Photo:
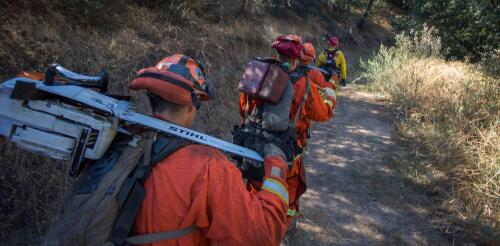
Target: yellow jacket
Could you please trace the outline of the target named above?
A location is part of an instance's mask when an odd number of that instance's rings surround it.
[[[341,72],[341,79],[346,79],[346,72],[347,74],[346,65],[346,61],[342,51],[338,50],[337,50],[335,54],[334,59],[337,65]],[[316,65],[317,67],[321,67],[327,60],[327,51],[322,51],[317,60]],[[333,52],[335,48],[330,47],[329,46],[328,51]]]

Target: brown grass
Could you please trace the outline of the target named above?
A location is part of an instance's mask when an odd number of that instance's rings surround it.
[[[393,99],[400,132],[412,153],[402,163],[402,170],[410,177],[418,182],[434,186],[445,184],[452,189],[447,191],[450,196],[448,202],[461,205],[460,209],[454,212],[455,217],[463,220],[486,238],[498,238],[500,226],[500,138],[498,134],[500,127],[500,91],[498,74],[487,74],[476,64],[468,64],[461,62],[447,62],[436,55],[439,48],[439,42],[429,34],[413,40],[400,36],[396,47],[388,48],[382,47],[378,54],[364,64],[366,75],[372,81],[371,88],[389,94]]]

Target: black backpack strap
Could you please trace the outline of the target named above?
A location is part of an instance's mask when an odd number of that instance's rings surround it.
[[[310,81],[307,75],[306,76],[306,86],[305,91],[300,103],[297,111],[293,120],[292,125],[295,128],[297,125],[298,121],[300,117],[300,114],[302,110],[304,103],[307,103],[308,96],[310,92]]]
[[[193,142],[183,138],[172,136],[168,135],[170,136],[162,136],[158,138],[153,147],[152,151],[151,160],[151,164],[154,165],[164,159],[177,150],[183,147],[193,143]]]
[[[332,54],[334,57],[339,50],[338,48],[333,49],[335,50],[330,51],[329,49],[325,49],[324,52],[327,54]]]
[[[122,245],[127,244],[126,240],[131,230],[138,212],[146,194],[143,185],[144,181],[148,178],[152,168],[155,164],[182,147],[192,143],[190,141],[173,136],[161,137],[153,144],[153,143],[151,134],[147,140],[146,138],[145,148],[145,152],[139,163],[133,173],[127,178],[116,197],[121,207],[119,214],[111,231],[108,241],[116,245]]]

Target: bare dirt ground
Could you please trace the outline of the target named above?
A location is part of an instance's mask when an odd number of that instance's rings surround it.
[[[397,133],[392,122],[387,100],[376,96],[347,87],[340,95],[335,118],[328,123],[315,123],[312,132],[306,162],[308,189],[301,199],[301,208],[303,215],[299,220],[297,230],[284,245],[454,245],[453,240],[443,234],[434,226],[431,207],[432,198],[426,195],[425,188],[412,182],[398,173],[396,165],[392,157],[398,149]]]

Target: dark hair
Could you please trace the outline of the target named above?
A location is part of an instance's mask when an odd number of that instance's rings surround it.
[[[277,52],[277,57],[280,62],[290,62],[292,61],[292,57],[289,56],[278,51]]]
[[[147,93],[148,96],[154,113],[160,113],[166,111],[168,111],[172,113],[178,113],[182,111],[186,106],[174,103],[166,100],[157,95],[152,93]]]

